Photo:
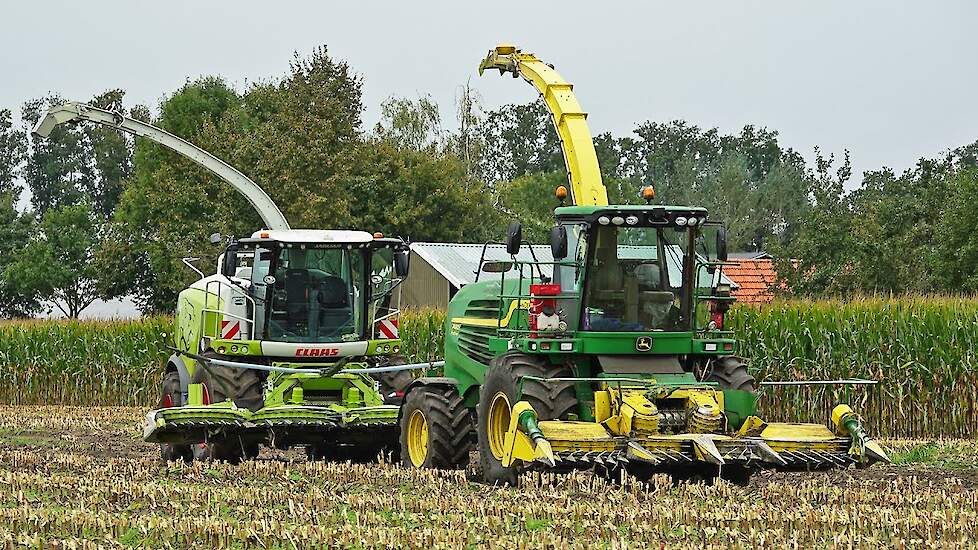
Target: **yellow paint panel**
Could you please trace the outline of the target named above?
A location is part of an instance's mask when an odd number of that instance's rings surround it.
[[[565,162],[570,178],[572,205],[608,205],[607,191],[603,183],[593,142],[584,112],[573,93],[573,86],[554,70],[553,66],[545,63],[531,53],[520,52],[511,45],[493,50],[480,65],[480,74],[487,68],[494,68],[519,74],[540,92],[553,118],[561,144]]]
[[[611,415],[611,406],[610,395],[608,391],[596,391],[594,394],[595,401],[594,412],[595,421],[599,423],[608,419]]]
[[[499,328],[499,321],[495,319],[467,318],[457,318],[452,320],[453,324],[458,324],[472,326],[479,326],[495,328]]]
[[[812,442],[832,440],[838,438],[835,434],[825,426],[819,424],[805,423],[769,423],[760,434],[762,438],[768,441],[801,442]]]
[[[501,320],[494,319],[472,318],[462,317],[464,318],[456,318],[452,320],[453,325],[458,324],[496,328],[507,327],[511,321],[514,314],[518,309],[528,310],[530,306],[530,300],[512,300],[507,313]]]
[[[605,428],[599,424],[591,422],[563,421],[540,421],[539,426],[545,438],[552,442],[561,441],[573,441],[590,442],[613,441],[613,437],[609,434]]]

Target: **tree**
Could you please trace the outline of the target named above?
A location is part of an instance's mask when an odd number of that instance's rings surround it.
[[[450,151],[463,162],[467,175],[475,177],[477,168],[483,158],[485,147],[485,140],[480,131],[483,121],[481,102],[479,95],[471,87],[469,82],[461,86],[456,101],[456,118],[459,129],[457,133],[448,135],[446,149]]]
[[[84,131],[79,126],[58,125],[46,139],[34,139],[27,156],[27,161],[23,176],[31,193],[31,203],[38,215],[43,215],[47,210],[77,203],[83,199],[83,189],[94,188],[96,176],[86,147]],[[48,107],[65,102],[55,95],[43,98],[31,100],[24,104],[22,111],[25,126],[33,128]]]
[[[13,254],[13,261],[5,268],[4,277],[18,292],[52,302],[66,317],[75,318],[99,296],[96,283],[99,274],[94,262],[98,223],[97,218],[88,204],[81,203],[49,209],[44,215],[27,245]]]
[[[499,233],[498,215],[491,205],[490,197],[479,191],[479,183],[466,174],[464,163],[452,154],[432,151],[418,151],[412,148],[402,148],[388,140],[377,138],[368,141],[361,148],[361,165],[364,172],[353,180],[347,190],[352,200],[351,209],[355,214],[354,227],[401,237],[414,241],[483,242]]]
[[[815,182],[812,188],[812,207],[801,220],[797,238],[787,246],[775,249],[776,270],[790,292],[794,294],[812,296],[854,294],[862,289],[861,269],[863,264],[859,241],[853,232],[854,222],[851,199],[844,191],[844,186],[852,174],[849,156],[847,151],[843,163],[833,172],[834,157],[824,157],[816,150]]]
[[[406,148],[418,151],[437,151],[442,144],[441,118],[437,106],[430,96],[424,96],[415,101],[404,98],[390,97],[382,105],[382,120],[376,125],[374,133],[381,139],[390,142],[398,148]]]
[[[189,82],[162,103],[156,124],[192,142],[238,168],[264,188],[294,227],[319,228],[352,227],[360,214],[351,206],[355,201],[348,188],[370,171],[357,164],[363,156],[361,81],[345,63],[331,59],[325,48],[319,48],[306,58],[295,57],[285,78],[253,85],[241,95],[221,80],[211,77]],[[106,234],[114,239],[106,247],[115,251],[102,262],[122,268],[102,286],[113,295],[132,294],[143,311],[168,311],[174,307],[177,295],[195,276],[181,264],[180,258],[193,255],[209,265],[217,252],[206,241],[211,232],[246,236],[262,225],[259,216],[243,196],[202,168],[156,145],[139,143],[136,148],[134,174],[120,201],[112,227]]]
[[[110,297],[130,296],[144,313],[172,311],[179,291],[192,281],[194,275],[181,262],[182,257],[197,256],[212,264],[216,251],[206,243],[206,235],[216,231],[236,235],[256,227],[259,221],[249,204],[225,183],[191,161],[155,142],[140,139],[135,142],[133,172],[126,182],[110,224],[104,229],[97,255],[97,262],[103,274],[99,281],[100,291]],[[151,120],[148,109],[141,107],[134,108],[131,116],[154,124],[189,141],[202,144],[205,132],[213,139],[214,129],[229,111],[240,107],[240,96],[220,78],[205,77],[186,84],[161,103],[159,119]]]
[[[24,132],[13,128],[11,110],[0,108],[0,193],[6,193],[15,192],[19,197],[20,187],[17,182],[26,153],[26,136]]]
[[[18,179],[22,170],[26,149],[26,136],[24,132],[13,128],[10,110],[0,110],[0,317],[5,318],[30,316],[41,310],[40,302],[32,292],[21,292],[14,288],[4,273],[15,252],[25,246],[29,238],[33,222],[32,214],[18,212],[17,205],[21,190]]]
[[[86,201],[92,205],[95,212],[106,218],[111,214],[119,198],[123,181],[131,174],[131,139],[114,129],[98,125],[58,125],[47,138],[34,140],[27,149],[26,160],[23,176],[31,192],[31,202],[39,217],[51,209]],[[33,128],[49,107],[65,102],[56,95],[29,101],[22,107],[25,126]],[[98,95],[89,103],[105,109],[121,110],[125,91],[114,89]]]
[[[96,213],[106,219],[112,215],[121,195],[124,181],[129,178],[132,172],[132,138],[120,131],[103,125],[87,124],[82,129],[86,137],[88,152],[96,177],[91,183],[91,187],[84,190]],[[95,97],[91,104],[98,107],[118,112],[124,112],[123,101],[125,91],[118,89],[107,91]]]
[[[482,125],[482,138],[485,147],[481,160],[480,173],[483,179],[488,182],[512,180],[528,174],[556,172],[565,168],[559,140],[547,107],[540,101],[524,104],[507,105],[488,113]]]

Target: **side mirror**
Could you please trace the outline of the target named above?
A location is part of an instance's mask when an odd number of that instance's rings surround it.
[[[221,266],[221,274],[227,277],[235,276],[237,263],[237,252],[238,248],[235,244],[227,247],[222,257]]]
[[[489,273],[501,273],[509,271],[513,266],[513,262],[507,261],[492,261],[482,263],[481,271]]]
[[[522,225],[518,222],[512,222],[507,229],[507,234],[505,243],[507,253],[511,255],[515,255],[519,253],[522,243]]]
[[[716,249],[717,259],[722,262],[726,262],[728,259],[726,231],[725,227],[722,226],[718,228],[716,235]]]
[[[406,248],[399,250],[395,250],[394,257],[394,270],[396,275],[402,278],[407,276],[409,272],[410,256],[410,250]]]
[[[215,245],[217,245],[221,243],[223,239],[222,235],[219,233],[214,233],[210,235],[209,240],[210,244]]]
[[[565,226],[556,226],[551,229],[550,236],[550,242],[552,253],[554,260],[561,260],[566,258],[568,250],[567,233]]]

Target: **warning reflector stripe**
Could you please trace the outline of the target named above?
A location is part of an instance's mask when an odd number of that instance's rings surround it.
[[[222,326],[222,339],[231,339],[239,333],[240,329],[240,321],[234,321],[222,320],[221,324]]]
[[[385,319],[378,322],[378,329],[383,338],[388,339],[399,339],[398,324],[397,319]]]

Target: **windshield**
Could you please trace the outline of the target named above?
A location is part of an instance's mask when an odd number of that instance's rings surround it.
[[[681,238],[669,238],[672,229],[647,227],[598,226],[592,231],[591,238],[593,250],[589,256],[584,313],[584,329],[593,331],[630,332],[657,330],[677,330],[680,320],[680,301],[684,252]]]
[[[339,248],[306,248],[302,246],[280,249],[274,268],[274,281],[271,296],[268,337],[272,340],[290,342],[334,342],[359,340],[361,308],[359,298],[363,283],[362,253]]]

